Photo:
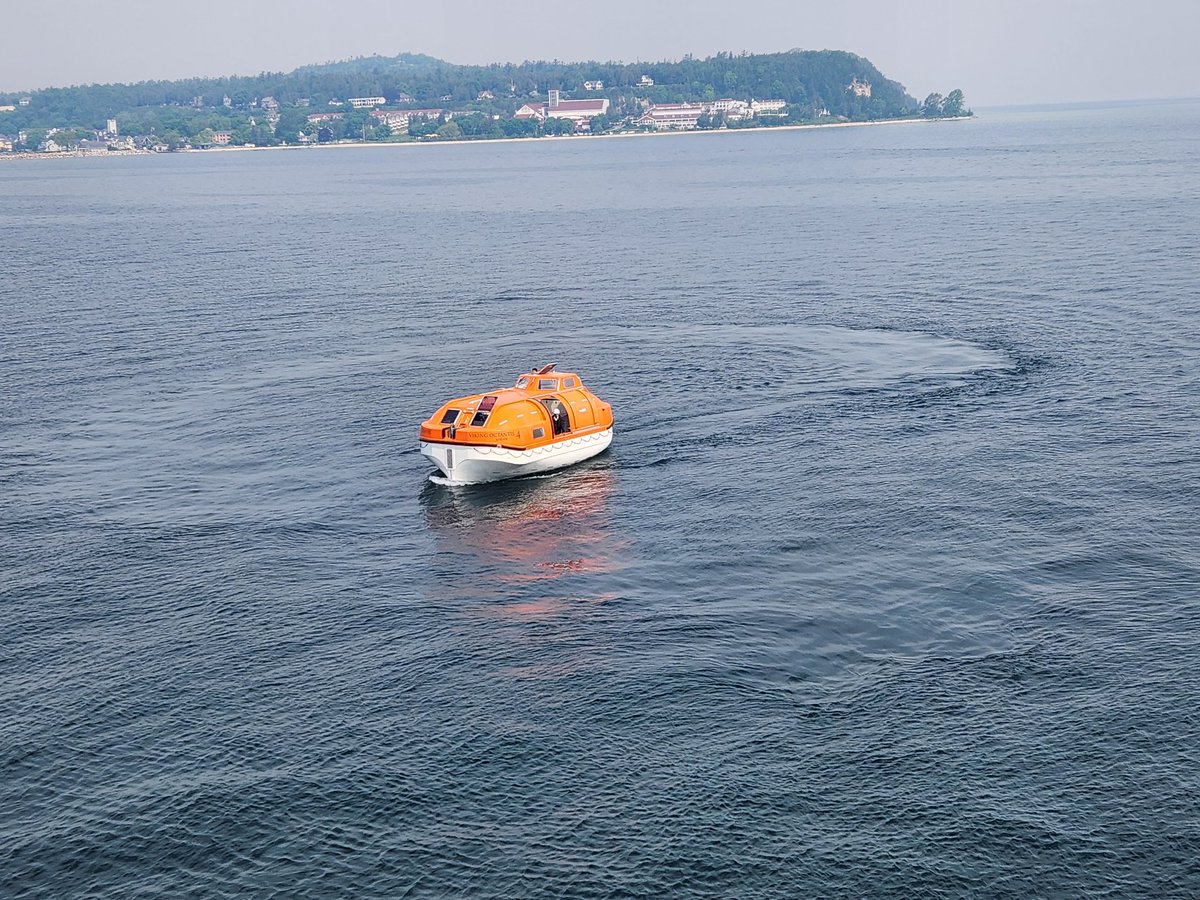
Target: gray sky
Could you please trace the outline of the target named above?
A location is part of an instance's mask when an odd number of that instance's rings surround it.
[[[643,61],[707,55],[721,50],[767,52],[797,48],[850,50],[864,56],[917,97],[961,87],[974,106],[1064,101],[1200,96],[1200,0],[908,0],[858,0],[853,4],[829,0],[742,0],[717,3],[710,0],[605,0],[591,3],[538,0],[461,0],[457,2],[381,0],[209,0],[185,5],[173,0],[16,0],[0,13],[0,90],[13,91],[71,84],[256,73],[374,53],[421,52],[463,64],[539,59]]]

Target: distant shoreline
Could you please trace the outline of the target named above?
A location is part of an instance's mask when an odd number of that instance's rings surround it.
[[[298,151],[308,150],[417,147],[422,146],[453,146],[521,143],[532,144],[548,142],[658,137],[747,134],[854,127],[928,123],[970,120],[972,115],[946,118],[908,118],[797,124],[747,128],[701,129],[673,129],[654,131],[524,137],[384,142],[355,141],[319,144],[281,145],[265,147],[225,146],[174,151],[124,150],[104,152],[64,151],[56,153],[20,152],[0,154],[0,161],[8,159],[49,159],[108,158],[120,156],[152,156],[182,154],[207,154],[233,152]]]

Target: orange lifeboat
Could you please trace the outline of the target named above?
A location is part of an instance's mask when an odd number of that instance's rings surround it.
[[[520,375],[513,386],[445,402],[420,428],[420,449],[451,483],[478,483],[553,470],[579,462],[606,450],[613,438],[612,408],[586,388],[576,373],[556,371],[553,363]]]

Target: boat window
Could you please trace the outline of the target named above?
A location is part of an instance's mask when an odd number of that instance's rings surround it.
[[[535,439],[539,439],[544,437],[545,432],[543,427],[535,427],[532,432],[532,437]]]
[[[544,378],[538,380],[538,390],[556,390],[558,386],[558,380],[551,378]]]
[[[441,424],[445,425],[454,423],[458,418],[460,411],[456,409],[448,409],[444,414],[441,420]]]
[[[567,378],[563,380],[563,389],[574,388],[576,385],[576,378]]]
[[[527,387],[530,383],[531,379],[526,376],[522,376],[517,380],[515,387],[518,389],[522,389]]]
[[[482,398],[470,423],[471,427],[480,427],[486,423],[491,412],[497,401],[498,397],[494,395],[490,395]]]

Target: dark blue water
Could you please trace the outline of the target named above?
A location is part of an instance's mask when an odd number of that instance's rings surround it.
[[[1200,881],[1200,102],[991,113],[971,122],[669,138],[199,155],[0,163],[0,894],[6,897],[269,896],[1197,896]],[[618,433],[611,452],[556,476],[462,490],[433,485],[416,447],[417,424],[445,398],[509,382],[517,372],[550,360],[577,371],[615,408]]]

